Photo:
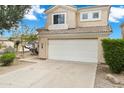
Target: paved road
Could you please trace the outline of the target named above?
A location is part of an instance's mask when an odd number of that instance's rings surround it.
[[[0,76],[0,87],[4,87],[8,88],[12,87],[13,89],[14,87],[21,88],[29,88],[31,87],[36,88],[56,88],[63,88],[86,87],[86,88],[93,87],[94,85],[95,76],[96,70],[96,66],[98,66],[94,63],[82,63],[58,61],[43,61],[39,60],[39,62],[30,66],[23,68],[19,69],[16,71],[11,72]]]

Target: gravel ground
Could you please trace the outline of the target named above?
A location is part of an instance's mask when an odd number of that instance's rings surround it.
[[[97,88],[124,88],[124,85],[116,84],[114,84],[109,81],[105,79],[106,74],[112,74],[113,75],[122,82],[124,82],[124,72],[120,74],[115,74],[111,73],[107,65],[103,64],[99,64],[97,68],[96,76],[95,85],[94,87]]]

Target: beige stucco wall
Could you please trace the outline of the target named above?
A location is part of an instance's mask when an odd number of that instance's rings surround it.
[[[85,8],[78,11],[77,16],[77,27],[82,27],[95,26],[104,26],[108,25],[108,21],[109,11],[110,6],[106,6],[104,7],[90,8]],[[93,11],[97,11],[98,10],[99,11],[100,9],[101,13],[101,20],[91,21],[80,21],[80,13],[83,12]]]
[[[46,59],[48,58],[48,38],[44,38],[40,37],[39,40],[39,58]]]
[[[48,56],[48,45],[49,47],[48,41],[49,39],[53,40],[51,39],[55,39],[59,40],[60,38],[60,40],[65,39],[65,40],[72,39],[98,39],[98,63],[105,63],[105,61],[103,55],[102,41],[101,40],[105,38],[107,38],[108,35],[106,35],[108,34],[99,36],[93,35],[95,36],[86,34],[85,35],[83,34],[68,34],[70,35],[62,34],[51,34],[53,35],[49,34],[51,35],[46,35],[40,34],[39,51],[40,51],[39,54],[39,58],[47,58]],[[44,48],[43,49],[42,51],[41,48],[41,43],[45,44]]]
[[[99,37],[98,40],[98,63],[105,63],[104,54],[103,48],[102,45],[102,40],[108,37]]]
[[[40,45],[39,48],[40,46],[39,51],[40,51],[39,54],[39,58],[46,59],[48,58],[48,45],[50,44],[45,44],[49,42],[47,41],[50,39],[45,38],[41,38],[39,44]],[[104,38],[98,38],[98,64],[102,63],[106,63],[105,62],[103,55],[102,41],[100,41]],[[45,48],[42,49],[41,46],[42,42],[43,43]]]
[[[50,25],[51,26],[54,26],[51,28],[56,28],[54,29],[59,28],[67,29],[69,28],[81,27],[96,26],[104,26],[108,25],[108,21],[110,6],[102,6],[98,7],[97,5],[97,7],[87,8],[83,8],[79,10],[75,11],[77,10],[73,10],[63,6],[58,6],[60,7],[57,7],[48,13],[47,14],[47,20],[45,28],[48,29]],[[97,11],[97,10],[99,11],[100,9],[101,13],[101,18],[100,20],[90,21],[80,21],[80,13],[83,12],[93,11]],[[52,14],[56,14],[54,13],[66,13],[66,24],[67,26],[56,25],[52,25]],[[68,25],[68,28],[67,27]]]
[[[47,20],[45,28],[46,27],[47,30],[49,27],[50,26],[52,26],[52,14],[59,13],[66,13],[66,23],[69,29],[70,28],[75,28],[76,26],[76,12],[67,8],[62,7],[58,7],[60,8],[56,8],[54,11],[50,12],[47,16]],[[57,25],[56,24],[55,29],[61,27],[61,25]],[[64,27],[63,28],[64,30]]]

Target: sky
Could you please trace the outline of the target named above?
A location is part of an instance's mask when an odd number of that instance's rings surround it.
[[[38,28],[43,28],[45,26],[46,20],[46,16],[48,15],[44,14],[44,11],[50,7],[52,6],[50,5],[32,5],[32,7],[28,14],[24,15],[24,18],[22,19],[22,23],[29,26],[31,28],[35,28],[33,27]],[[121,33],[120,24],[124,22],[124,5],[114,5],[112,6],[111,7],[109,17],[109,18],[108,22],[111,27],[113,32],[111,33],[109,37],[112,38],[121,38]],[[9,37],[13,34],[9,32],[5,32],[7,33],[4,33],[5,38],[6,37]],[[78,8],[90,6],[88,5],[76,5]]]

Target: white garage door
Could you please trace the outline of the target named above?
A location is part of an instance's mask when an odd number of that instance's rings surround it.
[[[49,40],[49,48],[48,57],[49,59],[64,60],[76,61],[85,62],[96,62],[98,61],[97,57],[98,53],[98,40],[96,39],[78,39],[80,40],[76,39],[78,40]]]

